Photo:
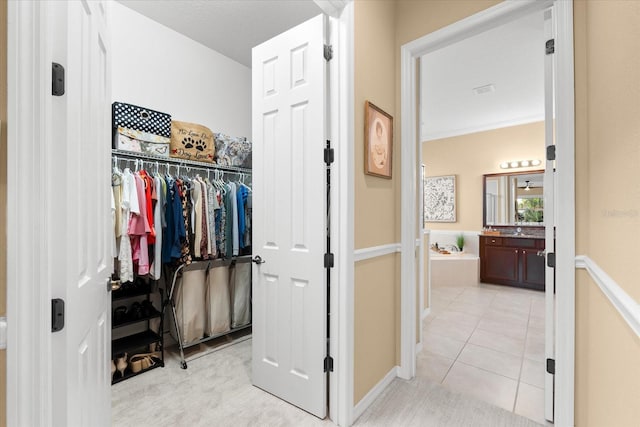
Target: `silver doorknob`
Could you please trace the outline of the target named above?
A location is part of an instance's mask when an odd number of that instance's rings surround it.
[[[252,262],[258,265],[265,263],[266,263],[266,261],[262,259],[259,255],[256,255],[252,260]]]

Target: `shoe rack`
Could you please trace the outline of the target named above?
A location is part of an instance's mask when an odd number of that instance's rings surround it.
[[[158,289],[159,296],[155,307],[152,301],[152,283],[138,278],[135,282],[124,283],[120,289],[112,291],[112,367],[112,385],[158,367],[164,367],[164,357],[162,332],[163,328],[162,301],[162,289]]]

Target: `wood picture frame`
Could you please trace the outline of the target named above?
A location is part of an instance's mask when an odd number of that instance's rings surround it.
[[[365,101],[365,120],[364,169],[366,174],[388,179],[392,178],[393,131],[393,117],[369,101]]]

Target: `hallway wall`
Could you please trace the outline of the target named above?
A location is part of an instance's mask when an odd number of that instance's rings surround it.
[[[355,138],[354,143],[355,157],[354,172],[355,195],[354,246],[355,250],[399,242],[395,207],[399,201],[399,143],[396,121],[394,84],[395,78],[393,61],[386,60],[394,55],[394,26],[395,6],[393,1],[355,1],[354,15],[355,89]],[[355,299],[354,316],[354,404],[358,403],[384,376],[398,364],[399,292],[398,270],[399,257],[396,253],[357,262],[354,271],[354,295]],[[394,138],[392,172],[393,180],[385,179],[364,174],[364,123],[365,101],[369,101],[394,117]]]
[[[589,256],[627,292],[636,302],[640,301],[640,288],[638,284],[640,265],[635,247],[640,239],[640,112],[640,26],[640,2],[615,0],[616,1],[574,1],[575,41],[576,110],[576,216],[577,254]],[[587,274],[581,271],[576,276],[576,401],[575,422],[579,427],[608,425],[625,426],[636,425],[640,416],[638,389],[640,382],[640,341]]]

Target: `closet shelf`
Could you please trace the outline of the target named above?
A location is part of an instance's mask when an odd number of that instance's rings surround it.
[[[133,349],[140,348],[156,342],[160,342],[162,338],[157,334],[150,330],[148,330],[143,332],[117,339],[112,342],[112,355],[123,353]]]
[[[160,361],[146,369],[144,369],[136,373],[132,372],[128,366],[125,372],[123,377],[119,377],[120,373],[116,371],[115,375],[118,376],[112,380],[112,385],[149,371],[156,368],[164,367],[164,361]]]
[[[113,325],[112,328],[113,329],[121,328],[122,327],[131,325],[157,318],[160,318],[161,314],[160,312],[157,312],[153,314],[152,315],[133,320],[128,320],[125,322]]]
[[[121,288],[120,290],[114,291],[112,293],[112,301],[117,301],[121,300],[150,294],[151,292],[151,285],[146,285],[144,286],[140,286],[134,289],[130,290]]]
[[[143,160],[179,166],[190,166],[235,172],[247,174],[251,174],[252,170],[250,169],[234,166],[219,165],[215,163],[211,163],[167,157],[156,156],[147,154],[115,149],[112,149],[112,157],[125,158],[135,160]]]

